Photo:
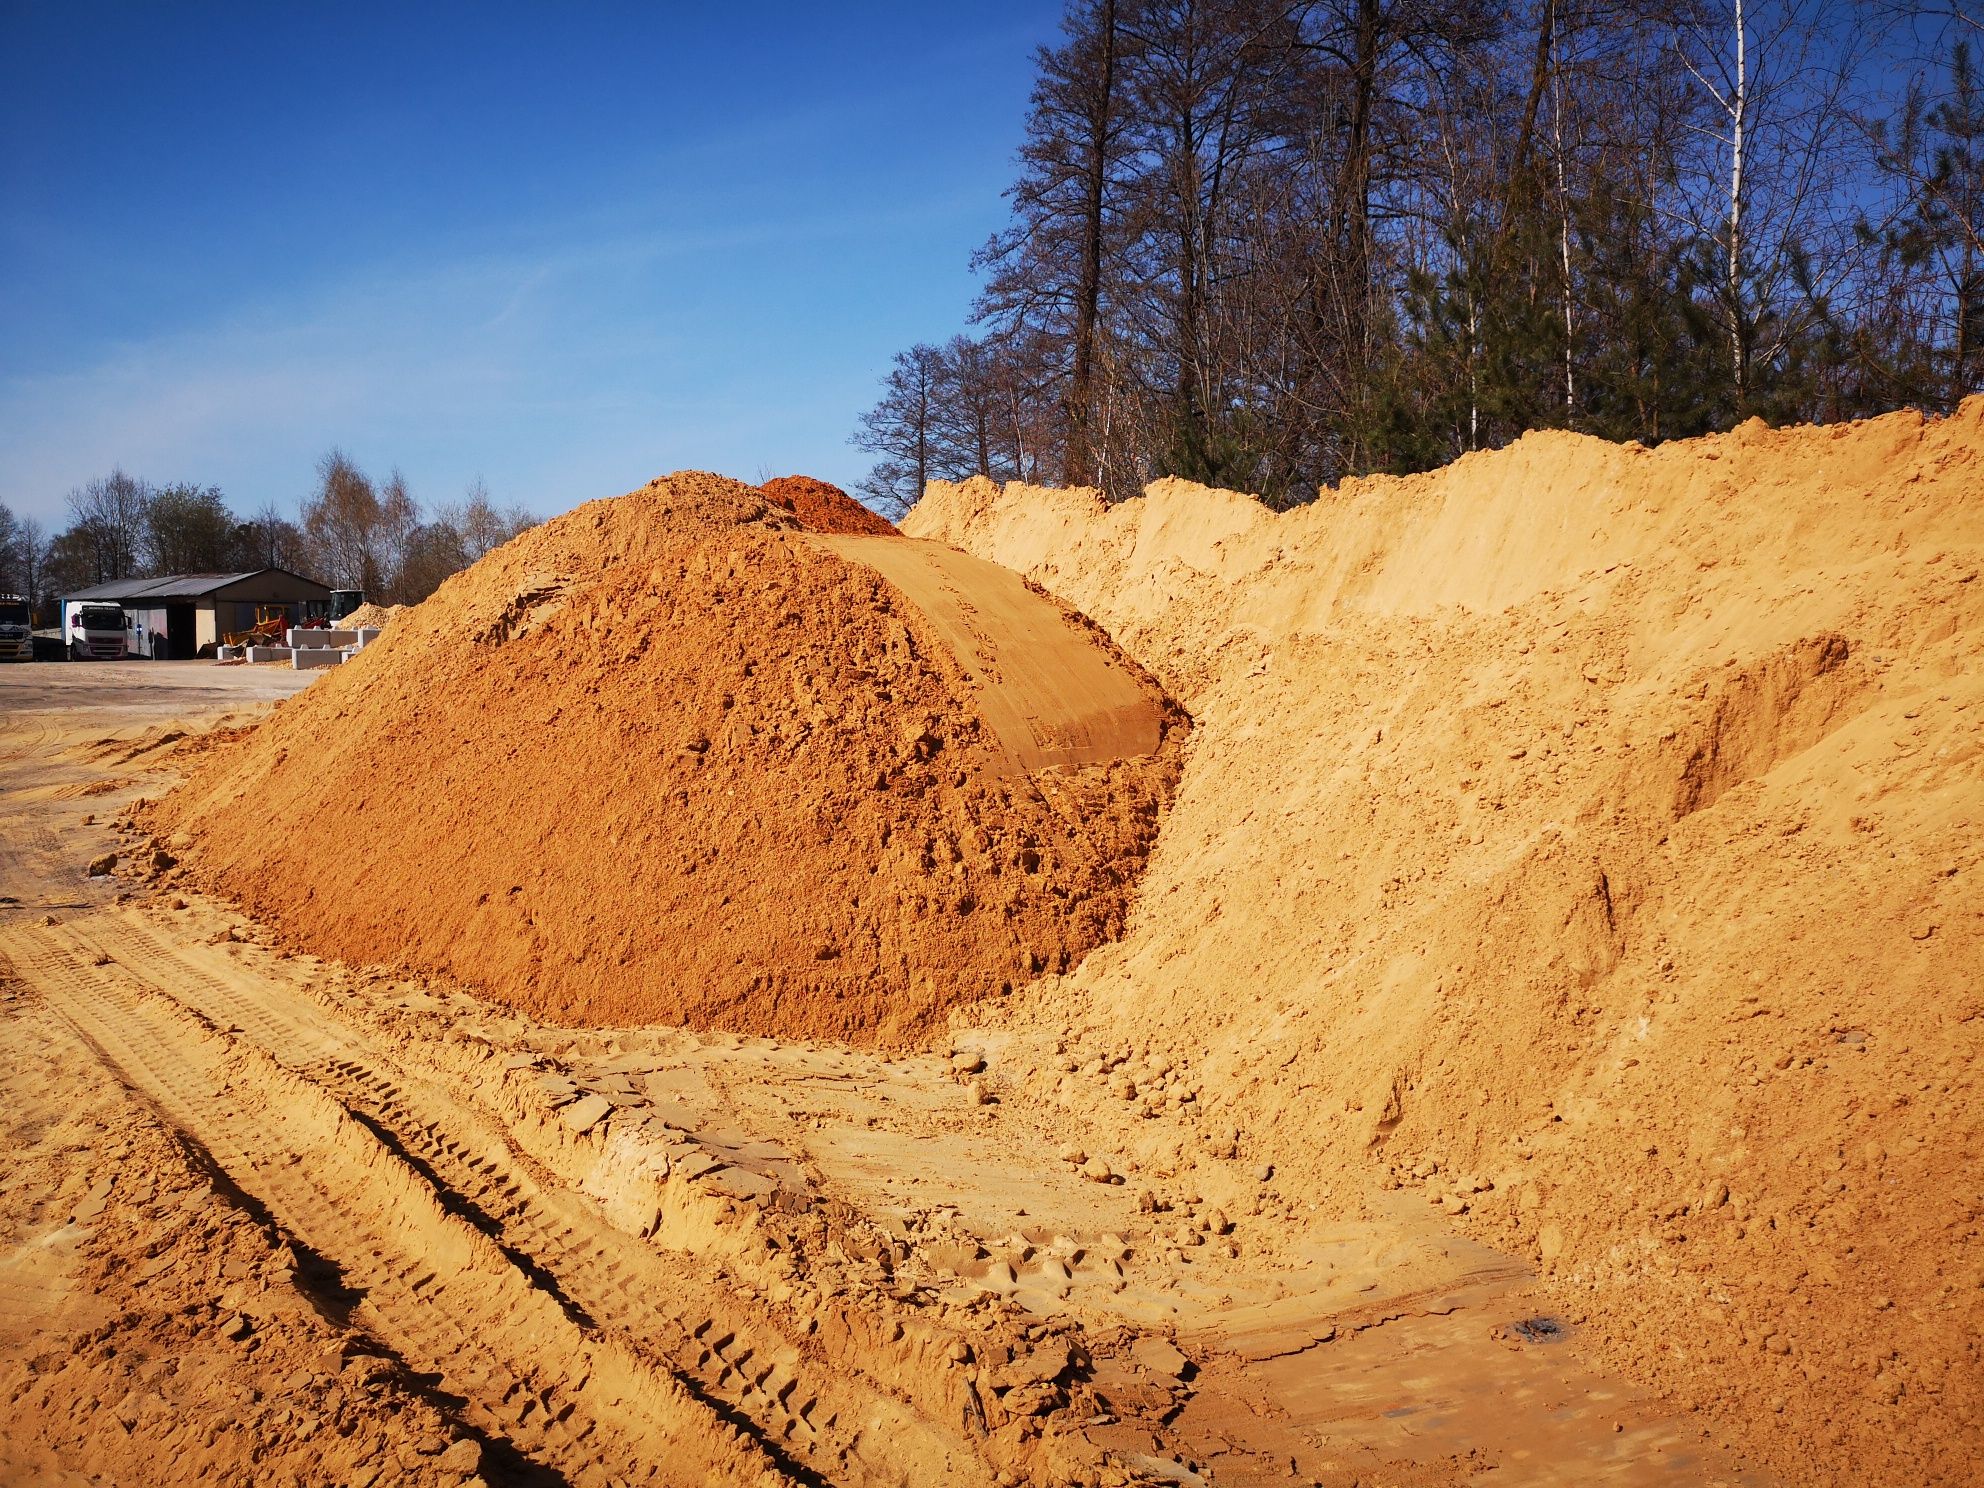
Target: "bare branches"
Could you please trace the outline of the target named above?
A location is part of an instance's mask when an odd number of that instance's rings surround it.
[[[87,555],[93,583],[102,583],[138,575],[147,532],[147,520],[153,494],[150,484],[129,475],[120,468],[69,493],[67,500],[72,532],[77,533],[79,549]]]
[[[1292,502],[1351,472],[1416,469],[1538,427],[1568,426],[1649,441],[1724,427],[1755,412],[1776,418],[1851,416],[1903,397],[1939,407],[1976,386],[1984,350],[1984,118],[1949,60],[1980,22],[1975,7],[1784,0],[1266,0],[1076,0],[1061,45],[1044,51],[1013,190],[1014,220],[976,258],[987,279],[977,309],[995,382],[958,343],[936,350],[930,402],[914,419],[893,374],[882,407],[893,427],[928,426],[937,454],[886,453],[876,479],[908,500],[919,472],[1042,470],[1128,497],[1152,474],[1174,472]],[[1916,79],[1909,106],[1892,127],[1878,121],[1880,84],[1895,73]]]

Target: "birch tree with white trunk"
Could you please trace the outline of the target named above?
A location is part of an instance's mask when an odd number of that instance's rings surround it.
[[[1728,346],[1730,386],[1737,416],[1753,411],[1765,372],[1819,320],[1825,297],[1849,270],[1853,217],[1841,162],[1854,143],[1851,114],[1850,19],[1843,23],[1838,8],[1808,0],[1714,0],[1683,15],[1675,27],[1679,61],[1708,101],[1710,123],[1694,126],[1700,142],[1693,227],[1716,252],[1719,283],[1714,305]]]

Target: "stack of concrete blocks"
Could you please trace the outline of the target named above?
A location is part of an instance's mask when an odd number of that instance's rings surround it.
[[[365,646],[376,640],[382,632],[380,628],[372,627],[361,627],[349,632],[354,638],[352,642],[341,647],[340,652],[343,661],[348,661],[355,657]]]
[[[294,668],[298,670],[313,669],[337,665],[347,658],[347,650],[357,639],[357,632],[348,630],[292,628],[287,633]]]

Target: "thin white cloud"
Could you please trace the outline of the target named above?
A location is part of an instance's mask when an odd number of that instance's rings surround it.
[[[740,346],[703,344],[729,318],[768,314],[765,303],[729,308],[702,301],[695,264],[790,244],[795,252],[792,283],[765,289],[803,297],[807,256],[828,240],[877,240],[983,204],[960,197],[783,220],[769,217],[721,228],[647,226],[599,236],[575,236],[532,255],[478,257],[410,272],[389,264],[311,297],[246,305],[224,321],[113,347],[84,366],[0,376],[0,501],[59,526],[66,492],[116,465],[156,480],[217,482],[239,508],[296,500],[307,486],[315,458],[336,443],[365,463],[401,464],[420,495],[446,500],[479,471],[501,497],[552,511],[660,473],[653,462],[726,459],[790,464],[802,455],[781,445],[781,433],[803,432],[813,450],[824,433],[838,452],[845,430],[808,427],[805,407],[767,405],[803,382],[793,367],[752,367]],[[268,489],[268,470],[294,472],[288,489]]]

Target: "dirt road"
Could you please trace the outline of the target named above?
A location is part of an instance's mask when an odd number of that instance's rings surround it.
[[[1575,1319],[1543,1315],[1519,1265],[1450,1234],[1420,1206],[1294,1224],[1267,1177],[1233,1162],[1218,1119],[1160,1073],[1144,1106],[1053,1095],[1065,1072],[1103,1086],[1122,1079],[1113,1062],[984,1034],[956,1054],[904,1057],[660,1029],[579,1031],[541,1027],[452,990],[294,953],[240,915],[176,883],[171,850],[119,825],[130,800],[165,788],[208,724],[234,725],[309,678],[260,668],[26,666],[0,673],[0,1142],[0,1478],[8,1482],[973,1483],[1007,1482],[1448,1483],[1497,1466],[1524,1483],[1755,1481],[1700,1430],[1584,1365]],[[1134,1132],[1168,1121],[1202,1154],[1187,1168],[1140,1165]]]

